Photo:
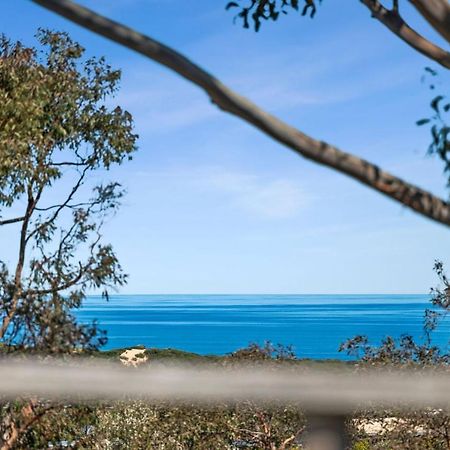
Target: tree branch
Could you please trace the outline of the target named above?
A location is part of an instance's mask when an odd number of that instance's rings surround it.
[[[81,263],[79,263],[79,271],[77,275],[72,279],[58,286],[56,286],[46,289],[29,289],[25,291],[24,296],[31,295],[46,295],[48,294],[66,290],[75,285],[81,280],[86,271],[86,267],[83,267]]]
[[[448,69],[450,69],[450,53],[441,48],[435,44],[426,39],[414,30],[404,21],[395,8],[391,10],[386,9],[378,0],[360,0],[371,12],[373,17],[383,24],[396,35],[417,51]],[[414,4],[414,0],[411,0]]]
[[[409,0],[420,13],[432,26],[437,32],[449,42],[450,42],[450,3],[446,0]]]
[[[71,204],[58,204],[50,206],[43,208],[35,208],[36,211],[45,212],[54,209],[62,207],[62,208],[66,208],[73,209],[83,206],[91,205],[93,203],[91,202],[79,202],[81,203]],[[1,221],[0,225],[2,225]]]
[[[20,216],[22,217],[18,217],[10,219],[0,220],[0,226],[4,225],[11,224],[23,221],[25,218],[25,216]]]
[[[29,234],[26,238],[27,243],[36,233],[42,229],[47,225],[55,221],[59,214],[63,209],[67,207],[67,206],[74,196],[83,183],[85,177],[89,167],[85,167],[81,173],[77,182],[73,187],[66,199],[62,204],[58,205],[56,210],[50,218],[43,222],[39,225],[31,232]]]
[[[3,442],[1,444],[0,450],[9,450],[13,449],[18,440],[23,433],[35,423],[41,419],[46,413],[56,408],[53,404],[44,408],[38,413],[35,412],[33,406],[34,406],[31,400],[27,405],[22,408],[22,414],[26,411],[26,419],[19,428],[13,421],[10,427],[10,432],[8,438]]]
[[[151,38],[93,12],[69,0],[31,0],[82,26],[138,52],[171,69],[204,90],[219,108],[241,118],[302,156],[339,171],[355,179],[417,212],[440,223],[450,226],[450,204],[430,193],[404,181],[394,176],[375,165],[354,155],[344,152],[329,144],[312,138],[261,109],[247,99],[232,91],[217,79],[181,54]]]
[[[42,189],[40,189],[35,199],[33,196],[32,185],[29,185],[27,189],[27,208],[22,223],[20,235],[19,253],[14,278],[14,289],[9,310],[2,320],[2,323],[0,329],[0,339],[3,339],[8,329],[10,323],[16,312],[19,299],[22,292],[22,276],[25,260],[25,255],[27,243],[26,236],[29,224],[34,208],[39,200]]]
[[[53,162],[49,165],[57,167],[62,166],[75,166],[77,167],[82,166],[86,166],[86,163],[84,162]]]

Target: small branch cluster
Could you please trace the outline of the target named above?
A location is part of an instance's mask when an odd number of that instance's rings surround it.
[[[277,21],[281,13],[282,14],[288,14],[289,9],[297,12],[301,12],[302,17],[308,15],[312,18],[316,14],[317,8],[316,4],[322,0],[302,0],[303,6],[302,8],[299,0],[252,0],[248,3],[241,0],[236,1],[227,2],[226,9],[240,8],[240,10],[234,18],[242,20],[244,28],[250,28],[250,21],[252,19],[255,31],[259,31],[263,20],[266,21]],[[242,6],[242,3],[247,3],[247,6]]]

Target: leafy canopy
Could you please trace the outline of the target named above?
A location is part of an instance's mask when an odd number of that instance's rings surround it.
[[[80,307],[88,289],[112,287],[126,283],[126,277],[111,246],[102,242],[101,228],[106,218],[118,208],[123,192],[119,184],[114,182],[96,185],[91,194],[87,194],[86,180],[97,170],[107,170],[129,158],[136,149],[137,135],[133,133],[132,115],[118,107],[108,107],[107,101],[117,90],[121,72],[111,68],[103,58],[83,59],[84,49],[66,34],[40,30],[36,36],[41,46],[39,50],[15,43],[3,36],[0,41],[0,185],[0,225],[19,224],[17,232],[18,262],[14,268],[1,261],[0,268],[0,338],[5,344],[54,352],[66,351],[77,347],[92,348],[105,342],[95,326],[79,325],[71,310]],[[17,217],[4,219],[6,212],[9,216],[13,212],[21,211]]]

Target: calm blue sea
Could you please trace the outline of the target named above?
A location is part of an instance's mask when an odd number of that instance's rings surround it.
[[[299,357],[318,358],[346,358],[338,350],[339,344],[348,338],[358,334],[367,334],[374,344],[387,335],[398,336],[408,332],[418,338],[422,336],[423,313],[428,304],[429,296],[423,295],[132,295],[128,296],[112,296],[108,302],[100,297],[89,297],[84,307],[77,314],[80,320],[87,322],[97,318],[101,327],[107,330],[109,341],[105,349],[124,347],[142,344],[148,347],[175,348],[205,354],[224,354],[245,346],[251,342],[262,343],[266,340],[293,346]],[[450,324],[447,320],[435,335],[436,342],[446,349],[450,333]]]

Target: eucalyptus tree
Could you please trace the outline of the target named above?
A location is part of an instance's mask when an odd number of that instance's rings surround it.
[[[111,246],[102,241],[102,227],[106,219],[117,210],[124,192],[117,182],[93,185],[91,180],[97,171],[105,171],[131,157],[136,148],[137,135],[133,133],[132,115],[118,107],[109,107],[110,97],[117,91],[121,71],[112,69],[103,58],[84,58],[84,49],[66,34],[40,30],[36,35],[40,48],[30,48],[2,37],[0,44],[0,188],[0,228],[12,227],[7,236],[16,236],[17,260],[13,265],[0,261],[0,340],[6,348],[28,348],[53,353],[64,352],[79,348],[95,348],[106,340],[95,324],[78,324],[72,311],[80,307],[89,289],[101,289],[107,294],[107,288],[123,285],[127,279]]]

